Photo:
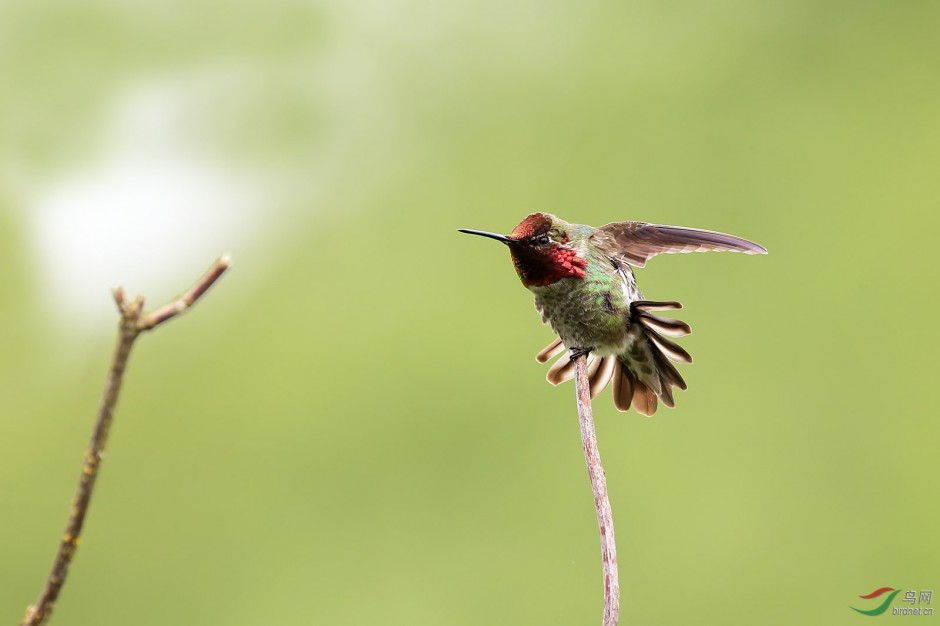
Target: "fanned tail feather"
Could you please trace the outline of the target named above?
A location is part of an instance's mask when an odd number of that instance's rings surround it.
[[[575,373],[575,367],[574,363],[570,358],[570,352],[564,352],[566,353],[550,367],[545,377],[549,383],[555,386],[572,379]]]
[[[625,368],[619,359],[616,360],[613,377],[613,395],[616,408],[621,411],[628,411],[632,403],[634,387],[636,380],[628,368]]]
[[[654,330],[646,325],[646,333],[649,338],[659,349],[663,353],[675,362],[692,363],[692,357],[686,350],[674,342],[661,336]]]
[[[643,312],[654,310],[676,310],[682,308],[682,304],[677,301],[657,301],[639,300],[631,303],[631,309],[634,311],[638,310]]]
[[[641,414],[649,416],[656,412],[657,404],[657,394],[645,384],[639,380],[629,367],[617,357],[613,377],[613,395],[615,407],[620,411],[628,411],[632,405]]]
[[[652,416],[656,411],[658,407],[657,394],[651,388],[647,387],[644,383],[637,381],[634,387],[633,405],[637,412],[645,416]]]
[[[596,398],[609,384],[613,377],[617,361],[616,357],[612,356],[605,356],[597,359],[599,365],[593,375],[589,374],[591,398]]]
[[[691,363],[693,359],[686,350],[663,335],[679,337],[692,333],[689,325],[679,320],[654,315],[649,311],[681,309],[682,305],[677,302],[635,301],[631,306],[630,328],[635,340],[626,353],[618,356],[590,356],[588,360],[588,374],[592,399],[611,384],[614,403],[618,410],[627,411],[632,407],[643,415],[650,416],[655,413],[660,402],[667,407],[675,407],[672,387],[687,390],[687,384],[671,361]],[[537,355],[536,359],[542,363],[564,353],[549,369],[546,378],[553,386],[574,378],[575,367],[561,339],[556,339]]]
[[[560,338],[556,338],[554,341],[536,355],[537,362],[541,363],[545,363],[565,351],[565,347]]]
[[[647,328],[672,337],[681,337],[691,333],[691,329],[688,324],[680,320],[655,316],[646,312],[640,312],[637,320]]]
[[[657,410],[657,396],[667,407],[675,407],[672,386],[684,390],[688,388],[684,380],[670,360],[678,362],[691,363],[693,358],[686,350],[660,333],[678,337],[691,333],[691,328],[682,321],[654,315],[648,311],[655,310],[682,308],[679,302],[666,302],[636,301],[631,306],[631,319],[642,332],[638,339],[641,343],[631,355],[639,353],[644,357],[648,355],[652,358],[652,372],[640,377],[645,388],[634,392],[634,405],[643,415],[652,415]],[[648,366],[644,363],[640,367],[645,368]]]

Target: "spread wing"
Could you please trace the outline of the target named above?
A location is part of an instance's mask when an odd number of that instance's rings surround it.
[[[653,224],[641,222],[614,222],[601,227],[591,236],[594,242],[607,251],[612,257],[637,267],[644,267],[647,260],[656,255],[664,253],[683,253],[703,251],[731,251],[749,254],[767,254],[766,249],[756,243],[730,235],[718,232],[691,228]]]

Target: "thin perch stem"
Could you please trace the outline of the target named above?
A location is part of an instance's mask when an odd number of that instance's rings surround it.
[[[64,533],[50,573],[36,604],[28,607],[20,626],[38,626],[47,622],[65,581],[69,566],[77,549],[89,505],[100,467],[129,355],[135,340],[143,332],[149,330],[187,310],[212,286],[229,266],[229,259],[224,256],[215,262],[209,270],[195,285],[172,301],[148,314],[143,313],[144,300],[140,296],[129,302],[122,287],[115,288],[113,295],[121,317],[117,343],[91,438],[85,454],[83,466]]]
[[[605,474],[598,449],[592,412],[590,388],[586,362],[587,355],[583,354],[575,358],[577,403],[582,440],[589,477],[591,482],[600,536],[604,586],[604,599],[603,626],[617,626],[619,618],[619,587],[618,570],[612,513],[607,491]]]

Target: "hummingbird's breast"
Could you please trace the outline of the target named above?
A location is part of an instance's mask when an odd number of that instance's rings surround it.
[[[550,285],[529,287],[535,295],[536,307],[562,340],[569,347],[593,348],[599,355],[620,353],[628,342],[629,305],[633,301],[642,299],[631,269],[627,266],[616,266],[608,257],[601,255],[595,256],[589,254],[584,278],[565,278]]]

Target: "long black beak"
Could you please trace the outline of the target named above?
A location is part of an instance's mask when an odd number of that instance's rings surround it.
[[[504,235],[483,231],[467,229],[458,229],[458,232],[481,236],[489,238],[494,239],[508,245],[514,241],[508,237]]]

